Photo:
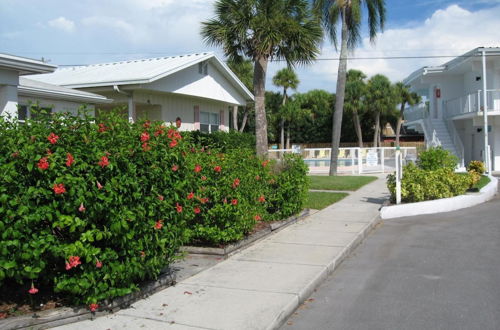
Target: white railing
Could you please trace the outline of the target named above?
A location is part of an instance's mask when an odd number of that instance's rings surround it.
[[[386,173],[395,172],[395,147],[365,148],[356,148],[340,148],[338,158],[337,172],[344,174]],[[284,153],[297,153],[301,154],[304,160],[309,167],[311,173],[319,174],[329,172],[331,148],[309,148],[305,149],[269,149],[269,158],[281,159]],[[414,147],[400,147],[404,161],[415,161],[417,157],[417,149]]]
[[[424,119],[428,117],[429,117],[429,113],[427,104],[422,103],[417,105],[409,107],[404,111],[404,118],[407,123],[415,121]]]
[[[483,94],[482,90],[477,90],[479,91],[473,93],[445,101],[444,104],[444,113],[446,118],[450,118],[455,117],[461,115],[472,113],[476,113],[484,109],[483,103]],[[487,106],[487,111],[500,111],[500,90],[498,89],[486,90]]]
[[[447,119],[444,120],[445,123],[455,148],[459,162],[459,167],[461,168],[465,166],[465,161],[464,159],[465,155],[464,146],[462,142],[461,138],[456,129],[453,120]]]

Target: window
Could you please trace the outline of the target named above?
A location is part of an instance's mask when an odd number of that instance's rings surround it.
[[[18,108],[18,121],[22,123],[26,121],[24,120],[30,119],[34,119],[39,118],[42,116],[47,116],[51,114],[52,112],[52,108],[50,107],[41,107],[34,105],[26,106],[28,105],[19,105]]]
[[[217,113],[204,112],[200,112],[200,131],[209,133],[214,132],[219,130],[219,114]]]

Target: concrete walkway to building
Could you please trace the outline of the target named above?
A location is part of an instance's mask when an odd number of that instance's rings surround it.
[[[279,327],[284,321],[340,263],[368,233],[378,221],[380,205],[388,198],[385,177],[381,175],[379,179],[365,186],[336,203],[310,216],[304,220],[290,226],[219,263],[214,266],[180,282],[176,285],[135,303],[130,307],[111,315],[62,326],[57,329],[118,329],[122,328],[137,329],[274,329]]]

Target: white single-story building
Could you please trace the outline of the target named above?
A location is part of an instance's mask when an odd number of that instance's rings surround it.
[[[404,114],[406,125],[411,126],[423,131],[428,145],[440,145],[457,155],[463,166],[472,160],[484,160],[490,171],[500,171],[500,48],[489,48],[479,47],[440,66],[423,67],[410,75],[404,82],[410,86],[411,90],[422,96],[422,102],[405,110]]]
[[[33,75],[29,79],[102,95],[114,101],[110,104],[97,104],[98,109],[107,110],[120,106],[128,112],[128,116],[131,121],[142,119],[157,120],[172,123],[179,117],[182,121],[182,130],[199,130],[209,132],[228,129],[230,111],[235,106],[242,106],[253,100],[253,95],[227,66],[211,52],[169,57],[164,57],[71,67],[61,68],[52,73]]]
[[[40,73],[49,73],[55,71],[57,67],[40,61],[6,54],[0,54],[0,115],[5,117],[16,118],[20,120],[24,120],[31,117],[29,104],[35,104],[49,112],[71,112],[75,113],[82,105],[86,105],[88,110],[93,111],[95,104],[103,104],[111,102],[106,97],[91,93],[54,85],[33,80],[25,77],[25,75]]]

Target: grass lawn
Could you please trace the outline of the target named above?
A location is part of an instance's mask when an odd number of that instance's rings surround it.
[[[475,188],[479,190],[483,188],[485,186],[491,181],[489,177],[483,175],[479,181],[472,187]]]
[[[310,176],[311,182],[310,189],[321,190],[339,190],[354,191],[367,184],[377,179],[377,177],[371,176]]]
[[[347,193],[340,193],[320,192],[308,192],[308,199],[306,203],[305,208],[316,209],[320,210],[342,199],[348,195]]]

